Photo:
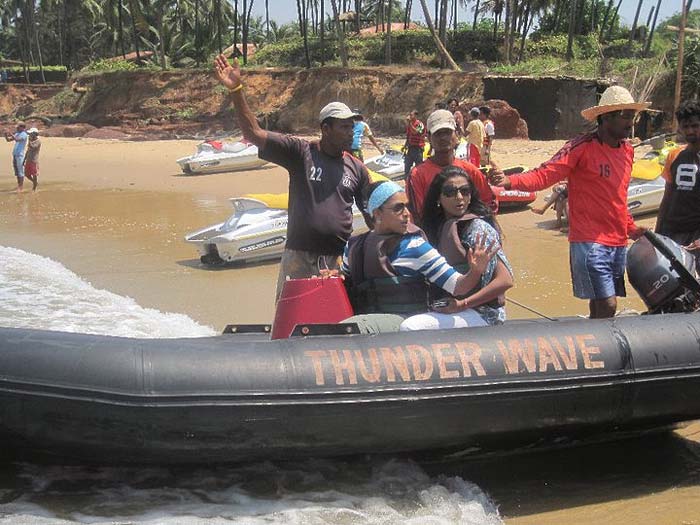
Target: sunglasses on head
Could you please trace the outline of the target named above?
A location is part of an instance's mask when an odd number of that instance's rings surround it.
[[[444,186],[441,191],[442,195],[448,198],[452,198],[456,196],[458,192],[465,198],[471,195],[471,189],[469,185],[465,185],[460,187],[452,186]]]
[[[388,210],[397,215],[398,215],[402,213],[407,209],[407,204],[403,202],[399,202],[388,208]]]

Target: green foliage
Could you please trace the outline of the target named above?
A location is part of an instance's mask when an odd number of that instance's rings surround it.
[[[472,60],[492,62],[499,59],[499,52],[491,34],[486,31],[472,31],[466,27],[454,32],[448,32],[448,49],[457,61]],[[396,63],[411,63],[428,55],[435,56],[435,44],[429,31],[425,30],[411,30],[392,33],[392,61]],[[269,44],[255,54],[252,61],[255,65],[304,67],[305,63],[303,40],[300,36]],[[385,34],[378,34],[346,37],[346,44],[350,61],[355,65],[380,64],[384,62]],[[323,56],[326,62],[338,61],[338,48],[334,34],[326,36],[326,48]],[[319,65],[321,61],[321,52],[320,39],[313,37],[309,39],[309,54],[313,65]]]
[[[94,72],[117,71],[130,71],[138,69],[138,66],[132,62],[124,60],[110,60],[100,59],[90,63],[81,70],[84,72]]]
[[[551,35],[544,35],[540,33],[526,44],[526,57],[530,58],[541,57],[558,57],[562,58],[566,57],[568,41],[568,36],[563,34]],[[592,58],[599,56],[599,46],[597,36],[593,34],[579,35],[574,38],[573,47],[573,51],[574,57],[579,59]]]
[[[43,68],[44,72],[67,72],[67,68],[65,66],[51,65],[44,65]],[[4,68],[9,72],[23,73],[24,69],[20,66],[12,66]],[[39,72],[40,68],[37,66],[30,66],[26,69],[31,72]]]
[[[630,44],[627,38],[623,39],[612,40],[603,50],[603,56],[610,58],[618,58],[622,59],[627,58],[632,58],[637,56],[641,56],[643,49],[643,44],[635,41]]]

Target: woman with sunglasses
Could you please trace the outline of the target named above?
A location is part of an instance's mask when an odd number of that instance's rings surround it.
[[[346,284],[356,315],[345,322],[356,322],[364,334],[398,330],[401,323],[405,318],[417,313],[429,311],[428,298],[428,283],[449,293],[459,296],[465,294],[479,283],[483,272],[499,248],[497,239],[487,242],[485,236],[479,236],[468,256],[470,270],[464,274],[457,272],[430,244],[421,230],[411,223],[411,216],[407,206],[408,200],[403,188],[392,181],[370,184],[367,211],[372,218],[374,227],[368,232],[351,238],[346,248],[341,269],[346,278]]]
[[[427,193],[422,216],[426,234],[429,240],[450,265],[463,272],[470,272],[472,252],[485,242],[499,246],[500,229],[492,213],[478,197],[478,192],[466,172],[457,167],[452,166],[444,169],[432,182]],[[505,319],[505,292],[513,286],[512,271],[503,251],[499,247],[495,256],[487,264],[475,286],[466,293],[457,292],[442,300],[443,306],[435,306],[434,311],[413,316],[402,323],[401,330],[413,330],[493,325],[502,323]]]

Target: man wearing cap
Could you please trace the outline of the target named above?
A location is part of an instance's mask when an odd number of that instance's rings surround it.
[[[28,130],[29,139],[26,156],[24,162],[24,170],[25,176],[33,183],[32,191],[36,191],[38,184],[38,176],[39,172],[38,167],[38,161],[41,144],[39,137],[39,132],[37,128],[33,127]]]
[[[362,140],[364,136],[367,136],[381,156],[384,152],[375,139],[369,126],[364,120],[364,117],[359,109],[353,109],[353,113],[355,113],[354,119],[353,136],[351,150],[352,155],[364,162],[362,147]]]
[[[473,107],[469,113],[470,120],[467,125],[466,132],[466,138],[469,149],[469,160],[475,167],[480,167],[481,163],[481,152],[484,143],[485,129],[483,122],[480,119],[480,112],[479,108]]]
[[[637,113],[647,108],[650,103],[637,103],[625,88],[613,85],[604,92],[598,105],[581,111],[582,117],[591,122],[597,122],[597,129],[570,141],[553,157],[538,168],[522,174],[510,176],[500,175],[498,184],[508,189],[536,191],[549,187],[568,178],[570,263],[574,295],[582,299],[589,299],[590,318],[607,318],[615,315],[618,296],[625,297],[624,277],[627,239],[638,239],[646,228],[636,226],[627,209],[627,193],[634,156],[633,149],[626,139],[630,135]]]
[[[433,153],[427,160],[414,168],[406,182],[406,187],[412,213],[415,221],[419,226],[423,208],[424,200],[430,185],[435,176],[448,166],[456,166],[467,172],[474,185],[478,190],[481,200],[495,212],[498,206],[493,192],[481,171],[474,165],[466,161],[455,157],[455,148],[458,142],[456,131],[456,124],[453,114],[448,110],[436,110],[429,115],[427,122],[428,136]]]
[[[13,170],[17,181],[17,192],[23,192],[24,172],[24,163],[26,146],[28,138],[28,134],[26,132],[26,126],[23,122],[19,122],[16,127],[16,132],[13,134],[9,132],[4,135],[7,142],[15,142],[12,153]]]
[[[310,142],[299,138],[268,131],[260,127],[243,94],[242,76],[237,60],[230,64],[223,54],[215,58],[215,67],[220,83],[229,89],[244,137],[259,147],[259,157],[280,165],[289,171],[289,200],[287,238],[277,285],[278,299],[286,278],[307,278],[319,274],[321,269],[339,269],[339,258],[352,231],[353,200],[363,210],[363,191],[370,183],[368,171],[361,162],[346,151],[352,146],[354,113],[342,102],[331,102],[321,110],[319,118],[321,133],[320,141]]]

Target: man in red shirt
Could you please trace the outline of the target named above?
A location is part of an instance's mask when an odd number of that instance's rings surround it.
[[[613,85],[604,92],[598,105],[580,112],[585,119],[598,124],[597,129],[570,141],[553,157],[538,168],[525,173],[509,177],[500,175],[499,185],[508,188],[530,191],[541,190],[568,178],[570,263],[574,295],[579,298],[589,299],[590,318],[614,317],[617,306],[617,296],[625,297],[624,278],[627,238],[639,238],[645,229],[636,226],[627,209],[627,193],[634,155],[632,147],[627,140],[638,112],[648,107],[650,103],[636,103],[627,89]]]
[[[409,206],[415,222],[420,225],[424,201],[428,189],[434,177],[447,167],[454,166],[461,168],[467,173],[478,191],[481,199],[484,203],[496,212],[498,205],[494,194],[481,171],[469,162],[455,157],[455,148],[458,142],[456,131],[456,124],[453,114],[448,110],[435,110],[427,119],[428,137],[434,154],[424,162],[414,168],[406,182],[406,189],[409,200]]]
[[[417,118],[417,110],[411,111],[406,120],[406,141],[404,147],[405,152],[404,157],[404,178],[406,178],[413,166],[419,166],[423,161],[423,151],[425,144],[425,137],[426,133],[424,124]]]

